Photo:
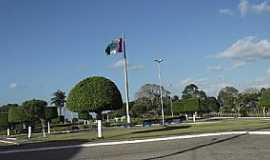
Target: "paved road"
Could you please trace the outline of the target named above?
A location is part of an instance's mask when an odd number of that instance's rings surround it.
[[[22,153],[0,154],[0,160],[140,160],[173,159],[177,160],[181,159],[188,160],[270,160],[270,135],[243,135],[237,136],[229,135],[227,136],[220,136],[199,138],[164,141],[133,144],[126,144],[110,146],[104,146],[85,148],[77,148],[48,151],[39,151]]]

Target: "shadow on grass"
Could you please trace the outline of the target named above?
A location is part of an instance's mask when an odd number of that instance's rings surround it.
[[[133,134],[148,133],[157,132],[168,131],[182,129],[186,129],[192,127],[188,125],[183,125],[185,126],[166,126],[162,128],[154,129],[144,130],[140,131],[136,131],[132,132]]]

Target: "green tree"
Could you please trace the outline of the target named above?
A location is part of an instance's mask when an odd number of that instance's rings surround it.
[[[53,93],[54,98],[53,96],[51,99],[51,104],[54,104],[57,108],[58,106],[59,114],[60,118],[62,115],[62,108],[64,107],[66,100],[65,92],[61,91],[62,90],[57,90],[57,91]]]
[[[4,112],[0,112],[0,130],[3,129],[8,129],[9,128],[8,117],[8,113]]]
[[[97,120],[101,120],[102,117],[101,112],[107,110],[115,110],[121,108],[123,104],[122,103],[122,98],[120,92],[115,84],[110,80],[106,78],[102,77],[90,77],[83,80],[76,85],[75,86],[70,92],[67,99],[67,108],[74,112],[81,112],[85,111],[90,112],[95,112],[97,115]],[[99,133],[99,137],[101,136]]]
[[[46,107],[45,110],[45,118],[47,122],[48,134],[50,134],[50,127],[51,129],[50,124],[51,120],[58,117],[57,107],[55,107],[49,106],[51,107]]]
[[[101,117],[101,112],[105,110],[113,110],[118,109],[122,107],[122,100],[120,92],[115,84],[110,80],[103,77],[91,77],[83,80],[76,85],[70,92],[67,99],[67,107],[72,111],[77,112],[86,111],[91,112],[95,112],[99,120]]]
[[[78,113],[78,118],[84,120],[90,120],[91,118],[90,114],[88,113],[90,112],[84,111]]]
[[[9,108],[14,107],[18,107],[18,104],[6,104],[8,105],[4,105],[0,107],[0,112],[6,112],[7,113],[9,109]]]
[[[24,101],[22,105],[25,111],[30,118],[33,121],[37,119],[40,120],[41,123],[43,136],[46,137],[45,126],[46,117],[45,113],[46,105],[47,107],[47,103],[46,101],[33,99],[34,100]]]
[[[220,105],[218,101],[215,97],[208,97],[206,103],[207,108],[208,106],[208,111],[211,112],[219,112],[220,106]]]
[[[207,96],[205,92],[203,90],[199,90],[198,86],[197,86],[194,84],[191,84],[187,85],[184,89],[182,93],[182,99],[197,98],[201,99],[202,100],[206,100]]]
[[[200,109],[200,100],[197,98],[189,98],[187,99],[183,99],[179,101],[173,103],[173,108],[174,112],[178,114],[183,113],[191,113],[198,112]]]
[[[26,122],[30,122],[31,121],[30,119],[25,112],[23,108],[24,107],[18,106],[20,107],[11,107],[9,110],[8,115],[8,119],[9,123],[13,125],[14,127],[15,125],[15,129],[16,133],[18,129],[18,125],[23,125],[24,127]]]
[[[136,100],[130,111],[131,111],[132,118],[133,117],[143,117],[149,114],[150,114],[151,111],[149,110],[153,109],[151,104],[151,100],[147,98],[140,98]]]
[[[29,119],[27,115],[22,107],[13,107],[9,109],[8,116],[8,120],[10,123],[14,123],[14,124],[18,123],[22,123],[28,121]]]
[[[179,100],[179,97],[176,95],[175,94],[172,98],[172,101],[175,102]]]
[[[263,91],[261,96],[259,100],[259,103],[263,111],[263,115],[265,116],[268,108],[269,109],[270,107],[270,88],[269,88],[267,89],[266,89]]]
[[[239,93],[237,89],[233,87],[226,87],[222,89],[219,92],[218,96],[218,100],[221,105],[222,111],[225,112],[233,112],[237,111],[236,106],[238,96],[238,92]]]

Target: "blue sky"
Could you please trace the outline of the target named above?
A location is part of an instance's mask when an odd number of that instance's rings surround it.
[[[165,58],[166,60],[162,65],[163,85],[179,96],[184,86],[189,83],[194,83],[211,95],[216,95],[217,91],[227,85],[233,85],[240,90],[251,87],[268,87],[270,83],[270,67],[269,63],[270,55],[270,1],[254,0],[230,0],[217,1],[207,0],[203,1],[187,0],[180,1],[176,0],[165,1],[161,0],[117,0],[113,1],[97,0],[75,0],[0,0],[0,104],[13,103],[20,103],[27,99],[38,98],[48,100],[57,89],[61,89],[67,92],[79,81],[89,76],[97,75],[107,77],[114,80],[123,93],[123,72],[120,61],[123,55],[106,56],[104,49],[111,40],[119,36],[124,32],[127,39],[127,51],[129,63],[129,76],[131,99],[139,88],[146,83],[158,83],[157,68],[153,62],[154,58]]]

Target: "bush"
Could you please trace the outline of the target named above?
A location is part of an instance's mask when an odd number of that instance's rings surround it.
[[[4,113],[0,113],[0,127],[1,129],[5,129],[9,126],[8,119],[8,113],[2,112]]]
[[[8,116],[8,122],[13,123],[20,123],[24,122],[28,120],[28,118],[25,112],[22,107],[13,107],[9,109]]]

